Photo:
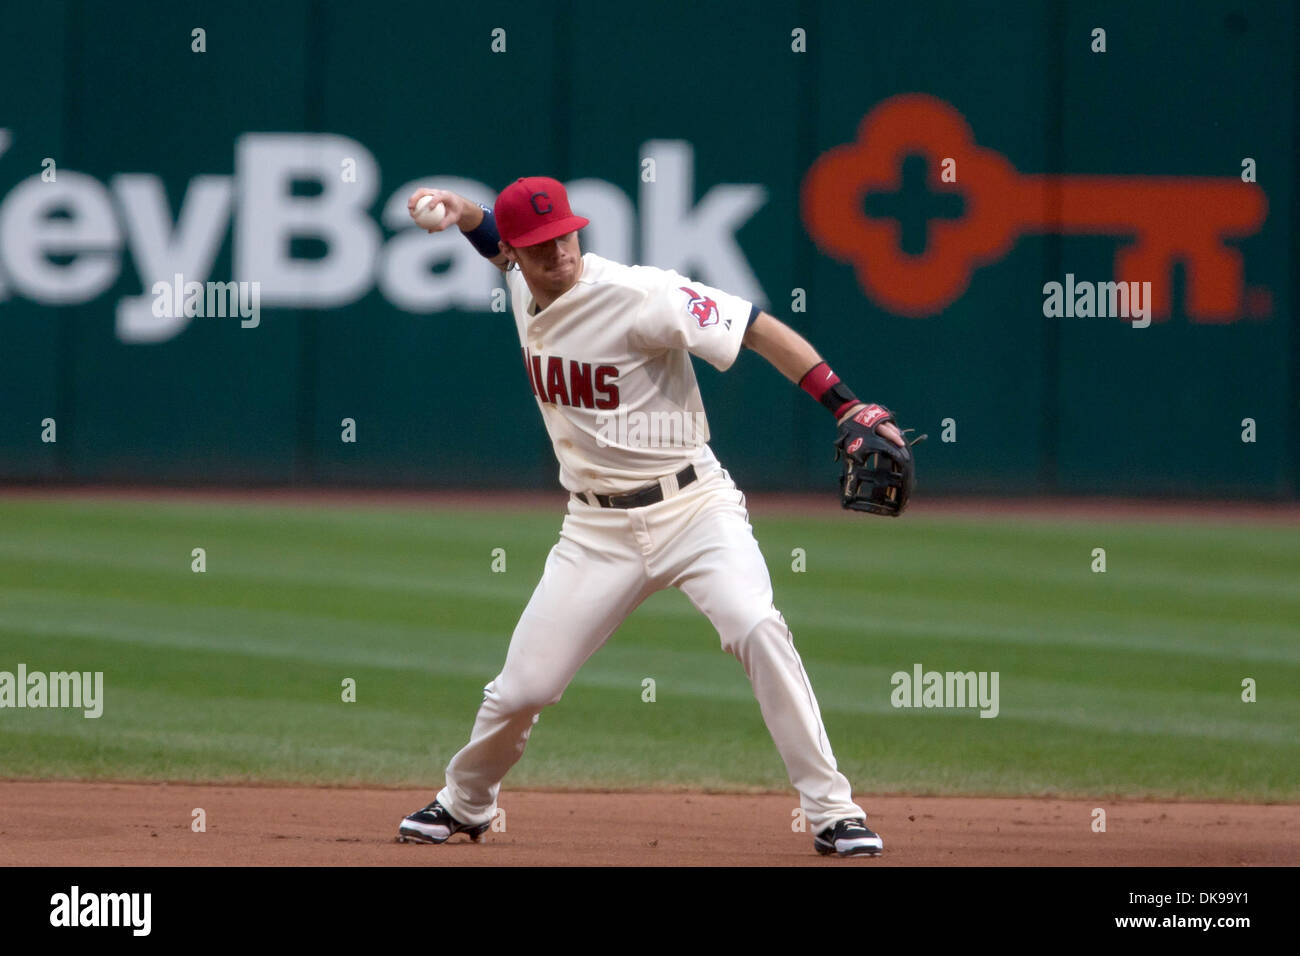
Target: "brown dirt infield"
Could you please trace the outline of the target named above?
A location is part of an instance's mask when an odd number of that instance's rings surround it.
[[[1036,798],[858,797],[886,843],[883,857],[841,860],[815,855],[809,834],[792,831],[793,795],[672,792],[604,792],[504,791],[505,832],[491,832],[476,846],[461,835],[442,847],[395,844],[394,837],[399,818],[428,801],[428,793],[398,790],[139,783],[0,781],[0,862],[7,865],[93,866],[148,865],[393,866],[729,865],[742,866],[847,865],[990,865],[1179,866],[1294,865],[1300,862],[1300,806]],[[1093,807],[1107,810],[1106,833],[1091,830]],[[206,832],[191,831],[193,809],[206,811]]]

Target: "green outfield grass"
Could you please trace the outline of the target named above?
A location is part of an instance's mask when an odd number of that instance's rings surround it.
[[[1177,796],[1247,800],[1300,800],[1300,528],[912,517],[894,521],[852,515],[804,519],[757,516],[754,524],[774,577],[777,598],[812,678],[839,761],[859,792]],[[72,711],[0,709],[0,777],[288,781],[436,786],[445,763],[466,738],[485,683],[494,675],[560,523],[562,502],[554,510],[530,514],[368,507],[0,500],[0,669],[104,671],[105,713],[95,721]],[[546,711],[508,785],[786,788],[788,784],[742,670],[683,596],[669,591],[647,601],[582,671],[560,704]],[[975,711],[894,709],[889,678],[917,663],[934,670],[1000,672],[1000,715],[982,720]],[[492,548],[506,548],[507,572],[491,572]],[[194,547],[206,548],[207,573],[190,571]],[[1089,571],[1096,547],[1106,548],[1108,572]],[[341,702],[341,681],[356,679],[357,703]],[[1240,700],[1245,677],[1258,681],[1258,702]],[[807,572],[791,571],[793,548],[807,550]],[[641,702],[645,677],[656,680],[657,701]]]

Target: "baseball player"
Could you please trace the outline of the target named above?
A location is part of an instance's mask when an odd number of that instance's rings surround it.
[[[449,191],[419,188],[407,202],[413,218],[424,195],[446,208],[432,233],[454,226],[505,274],[527,377],[558,458],[560,483],[570,492],[566,516],[539,583],[515,627],[501,672],[487,684],[468,743],[451,759],[436,800],[400,821],[398,842],[441,844],[458,832],[476,841],[490,828],[503,778],[519,759],[542,709],[558,702],[576,672],[642,601],[662,588],[679,587],[716,628],[723,648],[741,661],[822,855],[879,855],[883,848],[834,758],[815,696],[785,620],[774,605],[769,573],[751,529],[744,496],[714,455],[690,354],[726,371],[744,346],[761,355],[830,410],[840,424],[839,448],[848,462],[844,481],[870,489],[872,475],[886,474],[885,487],[856,498],[846,490],[845,506],[897,515],[911,487],[909,448],[888,410],[858,401],[806,340],[777,319],[742,299],[665,269],[620,264],[581,250],[578,233],[589,221],[572,213],[564,187],[553,178],[520,178],[501,192],[492,211]],[[885,466],[874,471],[863,462],[872,451]]]

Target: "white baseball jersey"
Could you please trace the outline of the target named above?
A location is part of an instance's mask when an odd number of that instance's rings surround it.
[[[753,307],[750,302],[661,268],[623,265],[586,252],[580,279],[540,313],[521,273],[515,268],[506,273],[524,364],[560,465],[560,482],[568,491],[616,494],[639,489],[690,464],[712,461],[707,421],[689,352],[724,372],[736,359]]]

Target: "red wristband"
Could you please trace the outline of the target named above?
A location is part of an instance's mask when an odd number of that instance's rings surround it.
[[[859,401],[830,368],[826,362],[822,361],[809,370],[801,379],[799,383],[800,387],[830,411],[838,419],[846,411]]]
[[[840,381],[839,377],[832,371],[826,362],[822,361],[806,372],[799,382],[799,386],[816,400],[820,402],[824,393],[832,386]]]

